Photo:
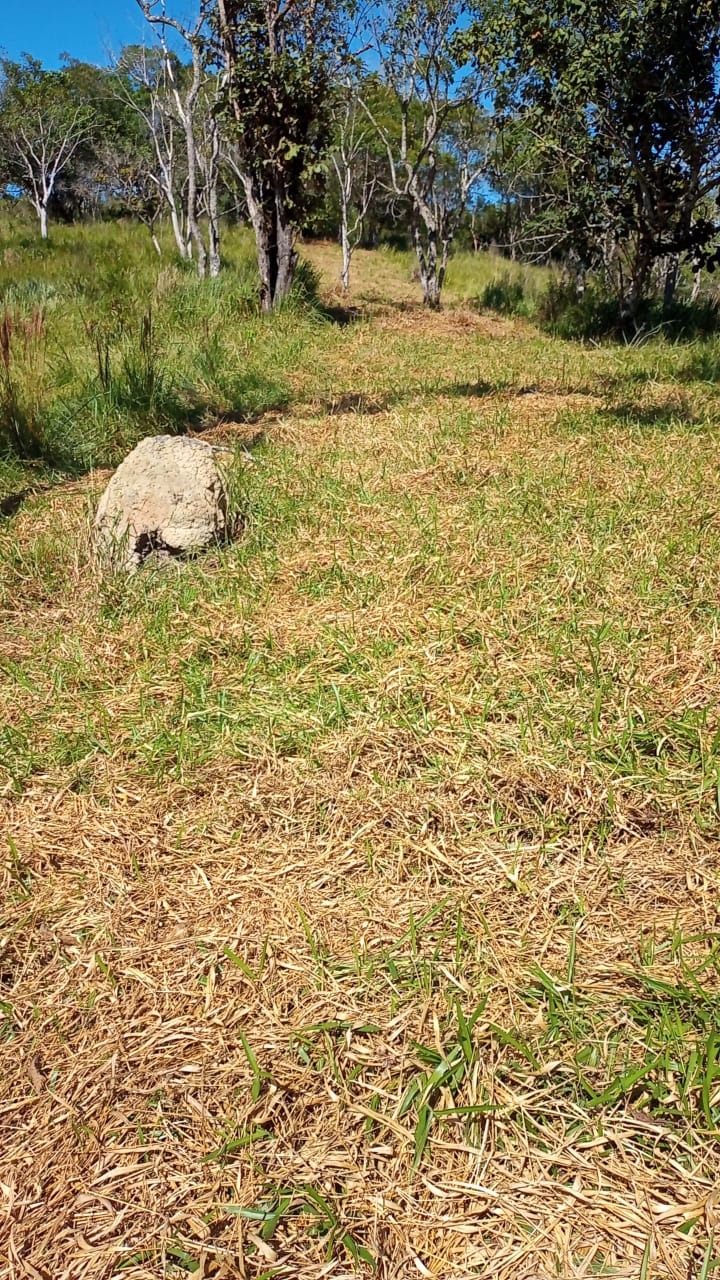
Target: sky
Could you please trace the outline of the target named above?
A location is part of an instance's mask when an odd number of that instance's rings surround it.
[[[108,61],[109,51],[117,52],[123,44],[138,42],[143,35],[143,19],[135,0],[0,0],[0,53],[15,60],[26,51],[49,67],[57,66],[61,54],[65,52],[78,59],[103,64]]]

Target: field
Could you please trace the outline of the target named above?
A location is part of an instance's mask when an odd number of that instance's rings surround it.
[[[352,1277],[523,1280],[598,1276],[707,1280],[720,1261],[720,562],[719,342],[584,345],[548,338],[529,322],[480,311],[474,301],[499,267],[485,257],[456,262],[441,314],[423,313],[406,258],[359,252],[349,307],[337,294],[335,248],[307,246],[306,293],[271,321],[255,316],[248,241],[235,235],[226,279],[204,288],[125,227],[59,230],[37,257],[30,235],[5,227],[0,262],[8,355],[0,376],[0,802],[0,1275],[17,1280]],[[190,429],[237,447],[230,479],[242,533],[232,545],[126,579],[99,576],[90,541],[93,511],[114,462],[142,432]],[[19,433],[37,459],[17,461]],[[313,271],[321,279],[322,308],[312,301]]]

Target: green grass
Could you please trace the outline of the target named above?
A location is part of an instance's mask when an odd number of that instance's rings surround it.
[[[297,300],[271,330],[257,315],[256,274],[251,240],[242,232],[227,234],[224,249],[227,269],[217,281],[200,283],[191,264],[179,264],[167,245],[162,260],[131,225],[99,224],[76,228],[56,227],[48,244],[39,243],[30,229],[18,234],[7,220],[0,228],[0,313],[5,329],[4,358],[0,363],[0,454],[25,456],[72,472],[115,461],[142,435],[162,431],[177,432],[213,424],[224,417],[244,421],[287,403],[286,373],[301,356],[303,345],[302,303]],[[3,489],[12,482],[12,470],[4,466]],[[11,243],[2,254],[3,240]]]
[[[473,253],[465,251],[453,253],[450,258],[444,286],[445,301],[472,303],[485,310],[532,315],[539,299],[552,275],[547,269],[509,260],[487,252]],[[396,273],[404,276],[408,282],[417,281],[417,261],[413,251],[402,251],[383,247],[376,255]]]

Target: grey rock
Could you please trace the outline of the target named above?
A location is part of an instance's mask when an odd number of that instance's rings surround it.
[[[217,450],[207,443],[186,437],[157,436],[144,439],[120,464],[101,499],[95,520],[97,547],[103,561],[133,573],[148,555],[154,552],[163,557],[181,555],[197,551],[224,538],[228,529],[228,488],[217,462]]]

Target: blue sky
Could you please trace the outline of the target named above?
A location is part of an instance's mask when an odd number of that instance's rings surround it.
[[[66,52],[74,57],[93,62],[106,63],[108,48],[116,52],[123,44],[137,42],[142,37],[143,21],[136,0],[0,0],[0,51],[14,59],[27,52],[38,58],[47,66],[56,66],[61,53]]]

